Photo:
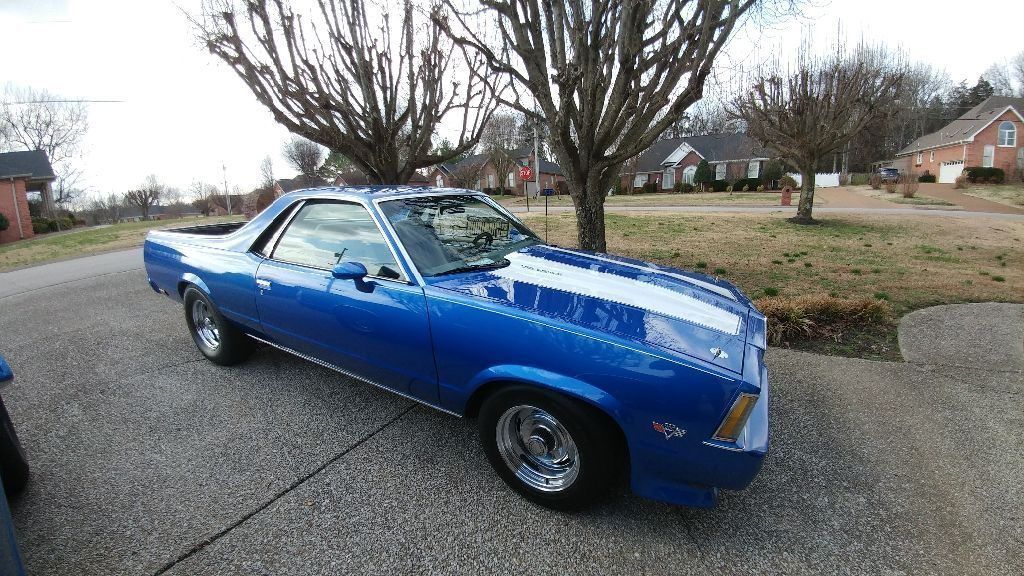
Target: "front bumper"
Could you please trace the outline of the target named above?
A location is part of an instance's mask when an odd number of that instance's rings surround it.
[[[736,442],[730,443],[708,439],[681,447],[678,453],[672,454],[643,450],[633,455],[631,486],[633,492],[640,496],[686,506],[711,507],[716,503],[718,489],[739,490],[746,488],[760,471],[769,447],[769,388],[766,368],[762,367],[761,388],[757,402]]]

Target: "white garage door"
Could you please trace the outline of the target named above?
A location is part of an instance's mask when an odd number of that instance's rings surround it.
[[[940,171],[938,179],[938,183],[954,183],[957,177],[960,176],[964,168],[964,161],[952,161],[950,162],[945,162],[940,165]]]

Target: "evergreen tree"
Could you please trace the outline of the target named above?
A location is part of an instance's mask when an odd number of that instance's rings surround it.
[[[702,159],[695,170],[694,177],[694,183],[700,186],[702,191],[706,191],[706,184],[712,182],[714,175],[707,160]]]

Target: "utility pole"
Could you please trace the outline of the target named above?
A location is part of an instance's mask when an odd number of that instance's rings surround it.
[[[231,213],[231,202],[227,179],[226,176],[226,164],[222,163],[222,168],[224,180],[226,203],[227,214],[230,215]]]

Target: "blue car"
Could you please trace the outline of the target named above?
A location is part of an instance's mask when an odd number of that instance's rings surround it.
[[[766,319],[736,287],[720,279],[611,255],[584,252],[545,244],[517,218],[483,194],[466,190],[386,186],[323,188],[287,193],[249,222],[149,232],[143,253],[150,287],[184,305],[185,320],[198,349],[211,361],[228,366],[245,360],[259,341],[455,416],[476,417],[484,451],[497,473],[514,489],[536,503],[558,509],[577,509],[614,492],[624,481],[640,496],[691,506],[713,506],[719,489],[743,490],[758,473],[768,448],[768,382],[765,364]]]

